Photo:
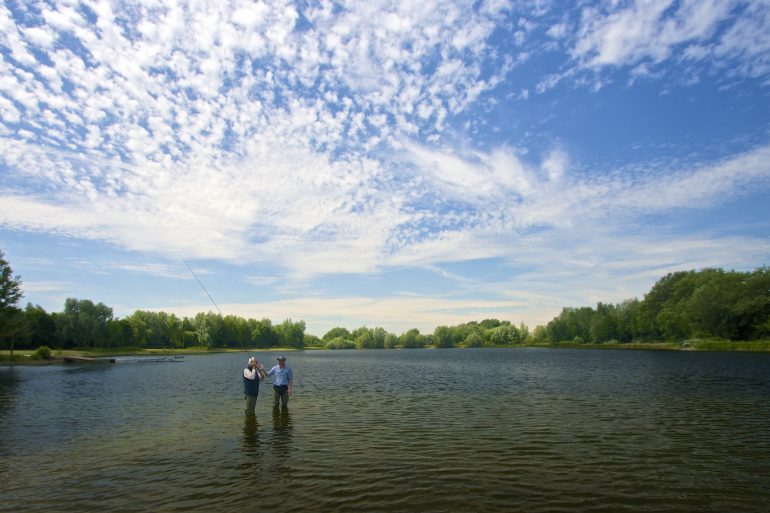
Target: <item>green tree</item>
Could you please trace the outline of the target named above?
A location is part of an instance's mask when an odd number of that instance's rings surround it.
[[[137,345],[134,339],[131,325],[127,319],[113,319],[113,321],[109,323],[107,331],[108,346],[113,348],[128,347],[136,347]]]
[[[225,346],[233,348],[245,348],[250,347],[251,337],[251,330],[248,321],[241,317],[233,315],[226,315],[223,320],[223,339]]]
[[[731,311],[736,327],[737,337],[744,340],[753,339],[760,339],[770,337],[770,268],[762,267],[749,274],[742,284],[742,293],[731,307]]]
[[[484,341],[480,333],[476,331],[473,331],[466,337],[464,342],[467,347],[479,347],[483,346]]]
[[[42,307],[28,303],[24,311],[24,323],[25,341],[29,347],[37,347],[45,345],[55,347],[57,343],[56,325],[53,317],[45,311]]]
[[[336,338],[349,339],[351,338],[351,334],[346,328],[342,327],[335,327],[330,330],[323,335],[322,340],[326,342]]]
[[[0,249],[0,337],[7,338],[9,345],[11,357],[13,357],[14,345],[14,341],[21,326],[21,312],[17,305],[23,296],[21,288],[21,279],[19,275],[14,275],[9,263],[5,259],[3,251]]]
[[[637,299],[633,299],[624,301],[617,306],[615,314],[616,337],[620,342],[627,343],[637,338],[636,329],[636,319],[638,318],[641,302]]]
[[[360,349],[374,349],[375,347],[374,337],[372,335],[372,331],[366,327],[362,327],[357,329],[351,334],[355,343],[356,347]]]
[[[425,337],[421,335],[418,329],[413,328],[401,335],[400,340],[402,347],[407,348],[420,348],[425,347]]]
[[[519,329],[520,342],[525,343],[529,341],[531,335],[528,326],[522,321],[519,326],[518,331]]]
[[[156,340],[159,335],[153,328],[156,323],[154,319],[155,315],[153,312],[138,310],[125,319],[130,327],[134,344],[140,348],[157,346]]]
[[[590,331],[591,320],[594,314],[594,310],[589,307],[581,307],[577,308],[569,307],[565,307],[559,315],[546,326],[548,337],[551,343],[558,343],[563,341],[574,340],[588,341],[592,339]]]
[[[374,348],[379,349],[385,348],[387,337],[388,339],[388,331],[381,327],[376,327],[371,330]]]
[[[552,344],[557,344],[570,338],[568,326],[566,321],[563,317],[565,308],[560,315],[550,321],[545,328],[548,342]]]
[[[482,330],[486,330],[494,328],[499,326],[501,322],[497,319],[485,319],[485,320],[480,321],[479,326]]]
[[[434,331],[434,338],[435,346],[439,348],[450,348],[454,346],[456,339],[456,335],[455,330],[447,326],[437,326]]]
[[[353,341],[338,336],[333,338],[326,341],[325,346],[328,349],[336,350],[337,349],[354,349],[357,347]]]
[[[520,335],[516,327],[507,322],[503,323],[496,327],[485,331],[485,338],[489,343],[497,345],[508,345],[515,344],[520,342]]]
[[[203,313],[197,313],[193,321],[194,333],[200,347],[211,347],[211,338],[207,316]]]
[[[279,343],[277,331],[272,325],[271,320],[265,318],[260,321],[255,321],[251,333],[251,338],[255,347],[262,348],[275,347]]]
[[[548,340],[548,333],[546,327],[539,325],[535,327],[532,338],[535,343],[546,343]]]
[[[284,347],[299,348],[304,347],[304,332],[306,327],[304,321],[293,322],[291,319],[286,319],[282,324],[278,326],[277,332],[280,345]]]
[[[384,348],[391,349],[396,348],[399,342],[398,336],[393,333],[388,332],[385,337],[384,342]]]
[[[204,314],[209,335],[209,340],[208,347],[211,348],[225,346],[224,333],[224,317],[220,314],[209,311]]]
[[[107,339],[107,325],[113,318],[112,308],[108,307],[102,303],[95,304],[90,300],[80,300],[73,298],[68,298],[65,302],[64,310],[61,315],[57,317],[58,327],[65,347],[87,347],[91,348],[104,346]]]
[[[591,317],[589,325],[589,331],[592,342],[601,343],[617,339],[616,312],[616,308],[612,305],[599,302],[595,311]]]

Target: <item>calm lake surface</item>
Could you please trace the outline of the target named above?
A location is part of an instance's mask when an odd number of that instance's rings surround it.
[[[262,385],[255,422],[245,418],[241,375],[247,353],[187,356],[182,363],[129,363],[0,368],[0,511],[132,512],[138,511],[425,512],[770,512],[770,354],[548,349],[469,349],[294,352],[286,354],[295,374],[295,392],[287,412],[274,412],[269,401],[269,386]],[[258,357],[272,365],[276,354],[262,353]]]

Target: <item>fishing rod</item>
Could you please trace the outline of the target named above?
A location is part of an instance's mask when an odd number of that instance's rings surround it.
[[[199,284],[221,315],[223,315],[221,310],[216,303],[204,285],[188,264],[183,258],[182,261],[195,279]],[[255,355],[249,358],[253,358],[255,361],[255,367],[263,380],[266,378],[266,371],[263,364]]]
[[[183,258],[182,261],[199,284],[222,316],[222,312],[206,288],[198,277]]]

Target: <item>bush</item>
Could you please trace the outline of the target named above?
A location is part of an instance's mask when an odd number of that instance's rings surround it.
[[[356,344],[352,341],[343,339],[342,337],[336,337],[326,343],[326,349],[356,349]]]
[[[466,347],[480,347],[483,345],[483,341],[480,335],[474,332],[469,335],[465,340]]]
[[[37,348],[37,349],[31,356],[32,359],[39,360],[47,360],[51,358],[51,352],[50,348],[44,345]]]

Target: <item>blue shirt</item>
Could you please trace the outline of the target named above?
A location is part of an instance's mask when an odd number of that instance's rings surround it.
[[[284,385],[288,385],[292,380],[293,376],[291,368],[286,365],[282,370],[279,365],[276,365],[267,372],[267,376],[274,376],[273,384],[279,386]]]

